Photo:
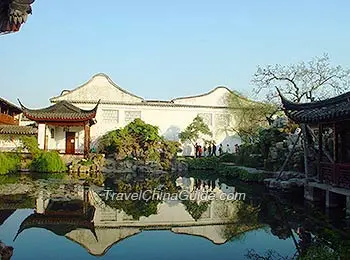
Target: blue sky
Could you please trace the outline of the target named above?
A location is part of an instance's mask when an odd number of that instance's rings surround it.
[[[252,88],[250,81],[258,65],[275,64],[287,64],[305,60],[328,53],[333,63],[350,69],[349,47],[350,1],[302,0],[285,1],[275,0],[247,0],[243,1],[227,0],[178,0],[174,1],[158,0],[101,0],[97,1],[77,0],[37,0],[33,5],[33,13],[18,33],[0,36],[1,57],[0,70],[0,82],[1,96],[15,102],[18,97],[27,105],[33,107],[41,107],[49,104],[48,98],[58,95],[63,89],[72,89],[87,81],[95,74],[101,72],[108,74],[115,83],[131,92],[148,99],[169,99],[180,96],[204,93],[221,84],[250,96]]]

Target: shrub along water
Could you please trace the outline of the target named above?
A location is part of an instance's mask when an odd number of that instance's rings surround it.
[[[222,162],[226,162],[228,158],[232,158],[232,155],[226,155],[228,156],[214,157],[192,158],[186,158],[185,160],[187,163],[190,171],[209,171],[216,175],[230,178],[234,179],[238,179],[247,182],[262,182],[267,176],[263,173],[252,173],[242,168],[236,166],[226,165]]]
[[[54,173],[63,172],[67,170],[67,168],[65,164],[62,160],[58,153],[54,151],[49,151],[51,152],[42,152],[36,157],[33,160],[30,167],[31,170],[37,172],[45,172]]]
[[[0,174],[6,174],[10,173],[15,172],[18,170],[20,163],[20,156],[14,153],[0,153]]]
[[[59,152],[53,151],[43,151],[38,148],[38,143],[36,137],[23,137],[21,140],[25,149],[31,154],[33,160],[30,165],[30,170],[36,172],[55,173],[64,172],[68,170],[65,164],[58,153]]]

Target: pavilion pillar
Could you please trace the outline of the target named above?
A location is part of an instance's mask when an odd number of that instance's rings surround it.
[[[346,196],[346,214],[349,215],[350,215],[350,196]]]
[[[323,149],[323,125],[320,123],[318,127],[318,133],[319,131],[318,138],[318,145],[319,147],[318,152],[318,156],[317,161],[318,161],[317,165],[318,169],[318,178],[322,183],[323,181],[323,177],[321,173],[322,170],[321,165]]]
[[[306,184],[307,184],[309,180],[308,181],[309,176],[308,171],[308,146],[307,133],[306,124],[302,124],[301,126],[303,138],[304,157],[304,162],[305,174]]]
[[[326,199],[325,203],[327,208],[334,207],[338,206],[338,196],[337,194],[332,192],[328,190],[326,190]]]
[[[85,156],[88,155],[88,154],[90,150],[90,127],[89,123],[85,123],[84,128],[84,154]]]
[[[45,123],[39,123],[38,126],[38,143],[39,149],[44,150],[45,150],[45,149],[47,145],[45,145],[46,141],[46,127]]]

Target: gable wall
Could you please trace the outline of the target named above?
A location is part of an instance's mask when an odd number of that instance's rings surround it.
[[[184,98],[178,99],[174,99],[174,103],[177,104],[195,105],[212,106],[225,106],[227,102],[226,101],[227,96],[230,92],[229,90],[223,87],[218,87],[211,92],[207,94],[205,94],[201,96]]]
[[[67,100],[68,101],[93,101],[97,102],[100,98],[103,101],[107,101],[130,102],[141,102],[143,99],[124,92],[120,89],[112,84],[110,80],[103,75],[95,75],[89,82],[82,86],[64,95],[54,98],[55,101]]]

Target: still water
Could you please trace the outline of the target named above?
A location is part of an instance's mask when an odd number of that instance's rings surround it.
[[[3,242],[14,247],[14,253],[12,259],[94,259],[98,258],[101,259],[244,259],[248,249],[253,248],[260,252],[264,252],[266,248],[277,248],[280,253],[284,255],[288,254],[291,255],[295,252],[291,239],[282,240],[277,237],[272,235],[269,229],[260,229],[247,232],[244,237],[239,240],[230,241],[218,245],[203,237],[191,235],[177,234],[169,230],[146,230],[122,240],[118,236],[114,237],[115,242],[109,241],[107,250],[99,257],[90,252],[89,241],[85,241],[85,244],[79,244],[78,242],[71,240],[66,236],[57,235],[47,229],[34,227],[25,231],[13,242],[15,236],[22,221],[29,215],[33,213],[33,210],[17,210],[0,228],[0,236]],[[106,242],[103,240],[96,242],[102,244]],[[110,230],[111,234],[117,230]],[[83,237],[80,241],[84,241]]]
[[[257,201],[248,193],[245,201],[227,201],[216,200],[200,202],[196,201],[167,200],[147,201],[110,201],[101,189],[92,186],[87,189],[77,183],[68,198],[51,191],[39,190],[34,197],[13,198],[8,196],[0,201],[0,241],[13,248],[13,259],[153,259],[249,259],[248,252],[264,255],[269,250],[273,250],[275,255],[292,258],[296,252],[296,244],[292,236],[298,240],[295,230],[302,220],[294,219],[296,223],[284,223],[285,215],[270,201],[264,204],[260,197]],[[179,178],[175,181],[171,179],[172,185],[163,180],[160,186],[173,192],[201,190],[209,190],[218,194],[234,190],[249,191],[239,186],[234,187],[218,182],[207,182],[186,178]],[[130,191],[130,187],[148,188],[159,187],[159,182],[149,182],[145,185],[143,181],[129,186],[124,183],[109,184],[118,188],[113,191]],[[60,184],[60,188],[66,189],[65,184]]]

